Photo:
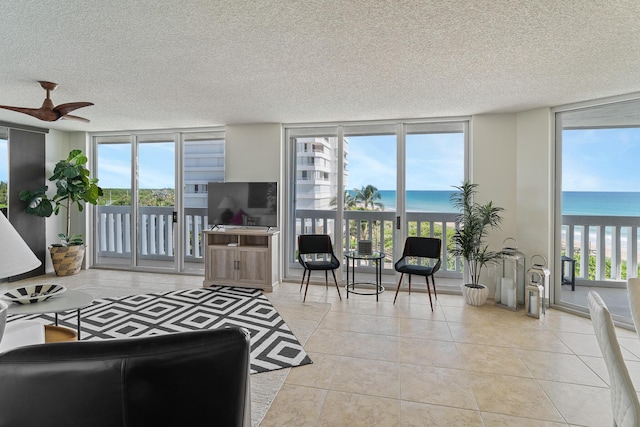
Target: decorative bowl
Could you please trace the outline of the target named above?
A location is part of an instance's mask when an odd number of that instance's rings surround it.
[[[55,296],[61,295],[67,290],[64,286],[52,284],[37,284],[35,285],[29,285],[11,290],[0,295],[1,299],[19,304],[30,304],[44,301]]]

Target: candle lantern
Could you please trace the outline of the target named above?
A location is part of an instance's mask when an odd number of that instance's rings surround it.
[[[542,285],[543,291],[541,296],[542,312],[544,315],[546,305],[549,301],[550,277],[550,270],[546,266],[547,261],[545,257],[541,255],[534,255],[531,259],[532,266],[527,272],[529,283],[536,283]]]
[[[502,274],[497,274],[495,301],[497,305],[514,310],[516,310],[518,303],[524,304],[525,282],[524,254],[517,249],[517,241],[513,238],[506,238],[503,243],[504,247],[499,254],[499,261],[502,265]]]
[[[525,293],[525,310],[527,315],[537,318],[540,318],[541,308],[541,301],[544,295],[544,289],[541,283],[543,281],[543,277],[539,273],[533,272],[530,278],[532,281],[526,286]]]

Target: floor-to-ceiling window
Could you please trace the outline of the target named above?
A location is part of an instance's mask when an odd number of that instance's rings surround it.
[[[326,233],[331,235],[338,257],[347,250],[356,248],[359,240],[371,240],[374,248],[385,253],[383,273],[387,282],[395,282],[393,264],[401,253],[405,238],[410,235],[439,237],[447,240],[454,226],[454,214],[449,202],[450,192],[465,179],[468,130],[468,119],[440,121],[344,123],[324,126],[286,126],[286,134],[289,164],[287,197],[288,215],[287,243],[285,247],[286,265],[285,277],[295,277],[301,274],[296,261],[296,241],[299,234]],[[460,264],[448,261],[440,275],[455,277],[460,276]],[[365,261],[357,267],[364,273],[373,268]],[[449,260],[446,247],[443,254]]]
[[[165,131],[116,134],[103,133],[93,135],[96,153],[96,175],[105,195],[99,203],[96,215],[95,230],[96,265],[137,269],[200,273],[203,269],[203,246],[201,236],[202,230],[208,225],[207,208],[207,190],[209,182],[224,181],[224,132],[216,130]]]
[[[587,293],[594,288],[602,295],[613,314],[624,320],[630,321],[630,310],[626,290],[626,279],[638,276],[638,229],[640,225],[640,100],[608,102],[602,105],[562,109],[556,113],[556,139],[558,159],[557,165],[559,216],[559,244],[556,250],[556,258],[564,261],[557,264],[564,267],[562,284],[556,287],[555,297],[557,303],[583,311],[587,311]]]
[[[176,140],[174,134],[146,134],[137,136],[136,140],[137,156],[137,169],[135,190],[137,205],[137,248],[135,260],[136,266],[175,269],[175,264],[176,241],[175,226],[178,218],[173,215],[177,208],[176,199]]]
[[[360,240],[371,241],[373,249],[385,253],[383,269],[389,270],[393,268],[396,233],[396,205],[398,164],[397,163],[397,126],[393,124],[369,124],[365,125],[344,125],[344,135],[346,158],[348,162],[348,178],[342,183],[346,202],[343,207],[344,225],[343,250],[356,250]],[[356,268],[371,270],[374,266],[371,260],[355,260]]]
[[[452,192],[457,191],[451,186],[458,186],[465,180],[467,168],[468,122],[462,121],[409,124],[405,126],[405,196],[404,200],[407,220],[406,236],[417,236],[443,238],[443,264],[440,275],[447,277],[456,277],[461,268],[459,261],[449,253],[454,229],[456,213],[450,202]]]
[[[132,162],[131,137],[126,135],[96,137],[96,162],[95,175],[99,180],[98,184],[103,188],[104,196],[98,203],[98,217],[95,243],[93,247],[97,250],[95,261],[96,265],[108,265],[131,266],[132,262],[132,200]]]

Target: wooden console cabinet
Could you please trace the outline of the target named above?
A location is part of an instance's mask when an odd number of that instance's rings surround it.
[[[272,231],[241,229],[229,229],[225,230],[203,230],[203,239],[205,243],[205,279],[202,286],[219,285],[224,285],[262,289],[271,292],[278,283],[278,231]]]

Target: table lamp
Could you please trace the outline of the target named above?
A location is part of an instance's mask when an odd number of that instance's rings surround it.
[[[0,213],[0,245],[0,278],[5,278],[30,271],[41,265],[41,261],[36,256],[7,219],[1,211]],[[4,332],[8,307],[7,304],[0,300],[0,341]]]
[[[225,209],[225,210],[220,217],[222,224],[226,224],[230,221],[233,216],[232,209],[235,209],[235,203],[229,195],[225,195],[218,206],[219,209]]]

